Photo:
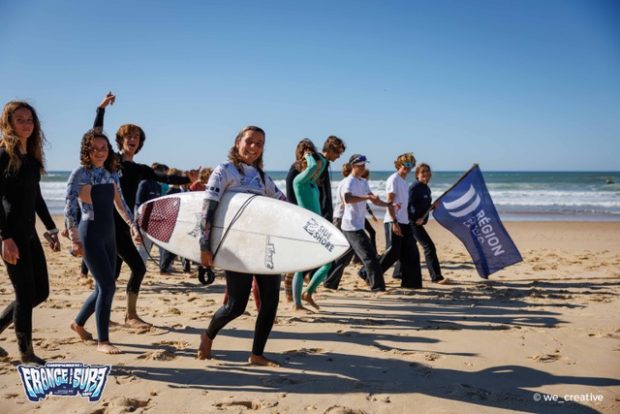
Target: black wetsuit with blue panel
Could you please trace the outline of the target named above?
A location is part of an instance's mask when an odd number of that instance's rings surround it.
[[[118,174],[102,168],[92,168],[80,167],[71,174],[67,187],[65,214],[66,225],[69,230],[70,237],[73,242],[79,241],[83,248],[84,259],[96,282],[96,288],[86,300],[75,320],[79,326],[83,326],[92,314],[96,312],[96,320],[99,342],[107,342],[109,338],[109,323],[112,302],[116,287],[115,274],[117,255],[114,220],[114,202],[116,191],[121,195],[125,220],[131,220],[132,216],[131,211],[122,198]],[[90,192],[91,203],[86,203],[80,200],[79,196],[80,192],[85,185],[91,185]],[[78,225],[78,216],[82,217]]]

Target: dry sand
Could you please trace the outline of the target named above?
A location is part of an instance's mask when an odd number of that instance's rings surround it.
[[[454,283],[447,285],[430,284],[424,267],[425,289],[414,291],[402,290],[387,272],[388,292],[382,295],[370,294],[355,275],[359,265],[349,267],[338,292],[319,290],[317,298],[322,311],[308,315],[294,314],[281,296],[278,319],[266,348],[266,355],[284,363],[280,369],[247,366],[256,312],[255,304],[249,303],[246,314],[227,326],[215,340],[213,361],[199,361],[194,358],[200,334],[221,302],[224,285],[220,275],[212,286],[201,286],[194,275],[175,274],[162,277],[150,263],[138,305],[144,319],[156,324],[150,331],[137,331],[118,326],[111,328],[110,339],[126,353],[116,356],[99,354],[92,343],[82,343],[68,327],[89,292],[90,286],[80,281],[78,260],[68,255],[66,239],[61,253],[53,254],[46,248],[52,290],[49,299],[34,311],[34,343],[39,355],[53,362],[71,361],[113,365],[102,399],[94,404],[81,397],[51,397],[37,404],[27,401],[17,370],[17,348],[12,327],[0,335],[0,343],[10,354],[0,362],[0,412],[91,413],[150,412],[363,413],[595,412],[620,413],[620,223],[511,223],[506,225],[525,258],[524,262],[492,275],[489,283],[478,277],[463,246],[435,222],[428,228],[438,247],[445,275]],[[128,272],[124,266],[113,305],[112,320],[121,322],[125,311],[125,288]],[[0,307],[13,300],[13,290],[4,269],[0,269]],[[555,394],[562,400],[568,395],[589,401],[560,403],[543,400]],[[94,316],[85,326],[96,335]]]

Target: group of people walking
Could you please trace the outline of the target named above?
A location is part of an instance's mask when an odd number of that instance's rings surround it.
[[[228,191],[252,193],[288,201],[321,215],[339,227],[351,245],[350,251],[336,261],[314,269],[285,276],[285,290],[296,310],[304,310],[303,301],[319,309],[313,295],[321,284],[330,289],[337,289],[344,269],[355,254],[364,263],[360,274],[372,291],[385,291],[384,272],[397,262],[395,277],[400,278],[402,288],[420,288],[422,283],[416,240],[423,246],[432,281],[443,281],[433,243],[424,228],[432,204],[428,187],[431,171],[429,165],[421,164],[415,170],[417,182],[409,188],[405,180],[417,163],[412,153],[402,154],[395,161],[395,171],[386,182],[387,200],[382,200],[371,191],[364,177],[368,160],[363,154],[353,154],[342,169],[346,176],[338,185],[336,209],[332,204],[330,163],[338,159],[346,150],[345,144],[339,137],[329,136],[320,152],[309,139],[301,140],[296,147],[295,160],[287,177],[287,194],[281,192],[263,168],[263,153],[266,137],[264,130],[255,126],[247,126],[238,133],[228,155],[228,160],[214,168],[205,185],[197,190],[205,192],[201,221],[201,270],[213,266],[213,254],[210,249],[211,228],[221,197]],[[82,257],[97,284],[69,327],[84,340],[93,340],[93,335],[84,328],[87,320],[95,313],[98,344],[97,351],[110,354],[122,353],[109,339],[110,314],[117,281],[123,261],[130,267],[130,277],[127,283],[127,308],[124,324],[131,327],[147,328],[151,325],[138,316],[137,302],[146,267],[138,247],[142,242],[132,211],[139,198],[139,184],[150,181],[187,186],[198,180],[198,170],[191,170],[184,174],[168,174],[133,160],[144,145],[147,137],[139,125],[123,124],[116,133],[117,152],[103,131],[105,108],[114,103],[116,97],[109,92],[98,106],[94,126],[83,135],[80,148],[80,166],[71,173],[67,187],[64,231],[71,241],[71,254]],[[45,140],[35,109],[25,102],[13,101],[5,105],[0,122],[0,235],[2,239],[2,257],[15,290],[16,299],[0,314],[0,332],[14,322],[22,362],[44,364],[44,360],[35,355],[32,345],[32,309],[49,296],[49,286],[47,268],[42,247],[35,230],[35,215],[39,216],[46,228],[45,237],[53,251],[60,251],[59,233],[41,195],[39,181],[44,169],[43,144]],[[248,361],[254,365],[275,366],[279,363],[264,357],[264,349],[275,319],[279,301],[281,278],[273,275],[244,274],[225,270],[227,300],[215,313],[207,329],[200,337],[197,358],[211,359],[213,342],[221,329],[244,312],[253,286],[259,307],[252,350]],[[385,208],[386,250],[380,257],[364,229],[368,202]],[[305,273],[310,273],[308,285],[303,289]]]

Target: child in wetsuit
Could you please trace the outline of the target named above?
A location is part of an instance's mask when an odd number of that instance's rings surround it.
[[[108,139],[98,128],[90,130],[83,136],[80,153],[81,166],[72,172],[67,185],[67,190],[65,212],[66,226],[73,244],[72,251],[75,255],[82,255],[96,282],[95,290],[86,300],[70,327],[84,340],[90,340],[93,336],[83,327],[89,317],[95,312],[99,344],[97,350],[102,353],[115,354],[123,352],[109,342],[109,327],[112,302],[116,286],[115,282],[116,256],[117,251],[113,211],[114,207],[130,228],[134,243],[140,244],[140,237],[130,209],[123,198],[120,186],[118,172],[119,165]],[[78,215],[82,216],[78,226]]]
[[[15,101],[5,104],[0,121],[0,235],[2,239],[2,257],[15,292],[15,299],[0,313],[0,333],[13,322],[22,363],[45,364],[45,361],[34,354],[32,342],[32,312],[34,307],[46,300],[49,294],[49,287],[47,267],[43,250],[35,229],[35,213],[42,220],[47,230],[47,235],[50,245],[55,252],[60,250],[56,227],[41,194],[39,182],[44,169],[43,160],[43,144],[45,140],[37,115],[33,107],[24,102]],[[0,348],[0,356],[6,356],[7,352]]]

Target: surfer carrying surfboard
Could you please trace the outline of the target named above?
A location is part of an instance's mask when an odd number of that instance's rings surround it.
[[[273,181],[263,170],[263,153],[265,141],[265,133],[260,127],[249,126],[242,129],[236,137],[228,156],[229,161],[218,165],[214,170],[206,186],[205,199],[202,210],[200,246],[201,252],[201,266],[213,266],[214,260],[213,253],[210,249],[210,235],[219,201],[226,192],[240,192],[262,195],[286,201],[286,196],[279,190]],[[270,366],[276,367],[280,364],[263,356],[263,352],[274,322],[278,305],[281,275],[270,275],[250,274],[231,271],[225,271],[226,287],[229,297],[228,301],[216,311],[206,331],[200,335],[201,340],[197,355],[197,359],[211,359],[211,352],[213,341],[220,330],[227,324],[245,312],[254,277],[259,287],[261,305],[257,316],[252,351],[248,361],[251,365]]]

